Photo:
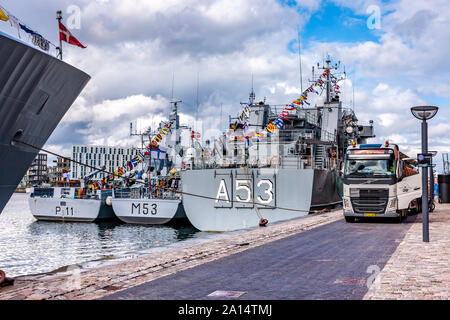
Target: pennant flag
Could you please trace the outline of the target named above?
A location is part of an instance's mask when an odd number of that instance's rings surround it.
[[[70,44],[78,46],[82,48],[87,48],[79,42],[61,22],[59,20],[59,26],[60,40],[64,41]]]
[[[156,152],[157,154],[157,158],[160,159],[160,154],[163,153],[167,153],[167,151],[165,150],[163,150],[159,147],[152,147],[151,150],[152,154]]]
[[[9,20],[8,16],[4,13],[2,9],[0,7],[0,20],[5,21],[5,22]]]
[[[16,29],[17,29],[19,39],[20,37],[21,39],[20,35],[20,31],[19,33],[20,28],[20,24],[18,19],[13,15],[9,13],[8,15],[9,21],[12,27]]]
[[[20,28],[25,31],[25,32],[30,34],[33,35],[39,36],[42,37],[41,35],[30,29],[24,25],[19,23]]]
[[[253,145],[252,142],[251,142],[249,137],[247,135],[246,140],[246,144],[247,148],[251,147]]]

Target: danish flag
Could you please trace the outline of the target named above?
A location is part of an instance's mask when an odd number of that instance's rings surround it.
[[[59,26],[60,40],[64,41],[70,44],[78,46],[82,48],[87,48],[79,42],[70,32],[59,20]]]

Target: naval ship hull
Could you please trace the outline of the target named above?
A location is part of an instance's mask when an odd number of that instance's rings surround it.
[[[181,172],[183,195],[183,203],[186,214],[193,226],[202,231],[230,231],[258,226],[261,218],[267,219],[270,223],[298,218],[306,215],[313,209],[335,205],[341,202],[338,190],[339,178],[336,172],[331,170],[305,169],[300,170],[292,169],[251,168],[247,169],[210,169],[185,171]],[[197,197],[192,194],[198,195],[206,197]]]
[[[155,225],[165,224],[175,219],[185,219],[186,217],[184,210],[180,200],[158,199],[119,199],[113,198],[111,201],[114,212],[117,218],[121,220],[122,222],[130,224]]]
[[[89,80],[90,76],[66,63],[59,60],[26,44],[0,33],[0,174],[0,214],[37,154],[38,150],[12,141],[16,138],[38,147],[42,147]]]
[[[42,221],[75,222],[91,222],[98,221],[113,220],[115,217],[112,207],[107,205],[104,200],[96,199],[79,199],[57,198],[50,198],[30,197],[28,200],[31,213],[35,219]]]

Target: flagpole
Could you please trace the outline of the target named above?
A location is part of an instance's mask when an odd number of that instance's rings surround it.
[[[59,54],[60,60],[64,60],[63,59],[62,42],[60,34],[59,25],[59,23],[58,24],[58,36],[60,44],[58,48],[57,49],[59,50]],[[60,11],[57,11],[57,18],[58,22],[62,22],[61,21],[62,19],[62,11],[58,10]]]

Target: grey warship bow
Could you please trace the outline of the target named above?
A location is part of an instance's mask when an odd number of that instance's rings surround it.
[[[0,152],[0,214],[17,186],[38,153],[37,149],[13,141],[18,139],[40,148],[45,144],[49,137],[89,80],[90,76],[72,66],[3,33],[0,33]]]
[[[296,218],[308,214],[310,210],[328,207],[340,204],[342,195],[342,182],[340,176],[340,170],[347,146],[353,141],[363,143],[366,139],[374,136],[372,124],[364,126],[358,125],[356,115],[352,109],[344,107],[338,93],[334,90],[336,81],[343,77],[338,71],[337,65],[330,65],[331,61],[328,57],[322,70],[336,70],[335,74],[328,71],[324,85],[325,97],[313,107],[302,107],[291,113],[283,126],[268,138],[249,145],[248,141],[239,137],[245,136],[244,129],[241,124],[227,132],[214,142],[213,156],[209,159],[194,157],[187,163],[188,170],[182,171],[183,204],[188,218],[195,227],[203,231],[228,231],[257,226],[264,220],[274,222]],[[249,111],[248,130],[262,130],[279,115],[283,107],[270,106],[264,102],[255,103],[253,90],[248,105]],[[230,129],[235,120],[230,119]]]

